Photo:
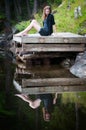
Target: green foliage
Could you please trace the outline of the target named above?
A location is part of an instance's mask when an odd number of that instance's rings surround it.
[[[30,23],[30,21],[23,21],[19,23],[14,26],[20,31],[24,30]],[[36,31],[37,30],[33,29],[29,32],[32,33],[36,33]]]
[[[79,34],[83,35],[86,34],[86,20],[84,21],[83,22],[79,24],[79,31],[78,29]]]
[[[20,31],[24,30],[28,25],[29,23],[29,21],[23,21],[17,24],[16,25],[15,27]]]
[[[0,93],[0,115],[11,116],[12,116],[16,113],[13,111],[9,111],[5,109],[5,93]]]
[[[0,19],[4,19],[5,17],[4,13],[0,12]]]
[[[72,103],[76,103],[76,102],[80,104],[86,108],[86,92],[81,92],[77,93],[63,93],[62,96],[62,103],[67,104],[68,102]]]
[[[68,0],[65,0],[65,1],[61,7],[57,8],[57,14],[55,14],[55,16],[57,27],[57,31],[60,32],[65,32],[63,31],[68,32],[79,33],[81,29],[83,31],[84,30],[83,34],[84,33],[86,33],[86,30],[84,29],[82,29],[81,24],[82,22],[86,20],[86,12],[84,2],[84,0],[80,1],[81,0],[76,0],[75,2],[71,0],[70,1],[70,7],[69,11],[67,7],[68,5]],[[81,16],[76,19],[74,17],[74,10],[76,6],[77,8],[80,4],[82,11],[82,16]]]
[[[59,1],[55,0],[54,1],[54,3],[57,3],[55,4],[60,5],[62,2],[62,0],[57,0]]]
[[[68,0],[72,3],[75,3],[75,0]]]
[[[59,128],[57,129],[64,130],[62,129],[66,130],[70,129],[70,130],[74,129],[75,124],[75,120],[74,109],[73,104],[65,104],[67,105],[62,104],[60,107],[56,107],[55,110],[55,112],[53,114],[53,119],[51,119],[55,121],[51,123],[51,127],[54,129]]]

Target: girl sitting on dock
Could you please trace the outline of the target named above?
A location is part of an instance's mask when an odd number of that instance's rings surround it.
[[[43,27],[40,26],[38,22],[34,19],[32,21],[28,27],[22,31],[14,35],[17,36],[26,36],[28,33],[32,28],[36,29],[38,33],[42,36],[47,36],[52,34],[54,30],[55,33],[56,31],[55,22],[54,17],[52,13],[51,8],[50,6],[45,6],[43,10]]]

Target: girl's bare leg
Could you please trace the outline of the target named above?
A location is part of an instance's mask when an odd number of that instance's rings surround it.
[[[39,99],[37,99],[33,101],[26,95],[24,94],[16,94],[14,95],[19,97],[24,101],[30,104],[29,105],[29,106],[34,109],[35,109],[40,106],[41,100]]]
[[[34,109],[35,109],[40,106],[41,100],[42,99],[37,99],[33,101],[30,101],[29,106]]]
[[[15,36],[27,35],[28,32],[33,28],[34,28],[38,31],[36,32],[39,32],[41,27],[39,24],[36,20],[32,20],[32,21],[28,27],[19,33],[15,34]]]

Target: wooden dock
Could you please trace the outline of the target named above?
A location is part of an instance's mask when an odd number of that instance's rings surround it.
[[[11,49],[12,52],[16,54],[16,52],[20,53],[18,55],[20,59],[24,62],[33,58],[44,58],[47,63],[48,60],[46,59],[50,58],[66,56],[69,54],[70,56],[73,52],[74,53],[84,52],[86,48],[85,47],[86,41],[86,37],[68,32],[69,33],[58,33],[54,36],[41,36],[38,34],[30,34],[27,36],[18,37],[14,36],[13,37],[14,46]],[[47,71],[42,65],[42,69],[40,72],[38,67],[34,72],[34,69],[30,68],[28,71],[25,66],[21,65],[19,66],[18,67],[16,73],[17,76],[21,77],[21,91],[22,93],[31,94],[39,94],[48,93],[52,93],[59,92],[57,93],[68,92],[75,92],[86,91],[86,79],[83,79],[75,77],[69,72],[65,72],[68,70],[60,69],[55,70],[53,69],[47,68]],[[20,47],[17,46],[18,42],[20,45]],[[65,73],[66,75],[66,76],[64,75]],[[22,52],[22,57],[21,55]],[[26,77],[28,78],[25,78]]]
[[[13,41],[17,42],[22,44],[22,49],[21,47],[22,51],[28,52],[26,51],[31,52],[65,52],[63,51],[67,52],[74,51],[72,52],[76,51],[74,52],[79,51],[84,51],[85,47],[84,49],[84,45],[86,42],[86,37],[76,34],[70,33],[57,33],[56,36],[41,36],[38,34],[29,34],[28,36],[24,36],[20,37],[13,36]]]
[[[45,54],[45,57],[49,57],[51,53],[52,54],[53,52],[53,57],[57,56],[59,55],[57,54],[61,52],[61,55],[58,56],[61,56],[62,54],[62,53],[67,52],[83,52],[85,49],[86,37],[81,35],[75,34],[68,32],[69,33],[65,32],[66,33],[62,32],[64,33],[56,33],[55,36],[41,36],[38,34],[30,34],[27,36],[23,36],[19,37],[14,35],[13,38],[14,43],[15,41],[15,46],[12,48],[11,49],[12,52],[14,47],[15,48],[14,51],[15,49],[14,53],[18,52],[23,54],[20,58],[22,60],[30,58],[33,55],[29,55],[29,53],[36,53],[33,57],[37,56],[35,55],[39,53],[41,54],[42,52],[44,56]],[[17,43],[20,43],[21,45],[21,47],[17,47]],[[18,56],[20,56],[19,54]]]

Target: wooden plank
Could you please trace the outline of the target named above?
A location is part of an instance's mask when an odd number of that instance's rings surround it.
[[[85,92],[86,90],[86,85],[76,85],[78,86],[74,85],[75,86],[69,85],[71,86],[57,86],[43,87],[38,87],[26,88],[22,88],[22,93],[29,94],[41,94],[50,93],[54,93],[59,92],[57,93],[70,92],[82,92],[80,91]]]
[[[71,38],[73,39],[68,38],[64,38],[60,37],[62,38],[58,37],[51,37],[49,36],[47,37],[33,38],[29,37],[25,37],[21,39],[21,43],[85,43],[86,41],[85,42],[86,38],[85,41],[81,36],[81,38],[76,37],[78,38]]]
[[[83,44],[61,44],[63,45],[59,44],[23,44],[23,48],[22,46],[23,50],[23,51],[28,52],[26,51],[31,52],[78,52],[86,50],[85,49],[85,45]]]
[[[61,86],[59,85],[64,86],[70,85],[68,86],[73,85],[86,85],[86,79],[80,78],[47,78],[45,79],[22,79],[22,87],[37,87],[35,86],[39,87],[42,86],[40,87],[44,86],[42,87],[47,86],[59,86],[57,85]]]
[[[16,73],[15,73],[17,76],[25,78],[25,75],[28,75],[28,78],[30,76],[36,78],[38,77],[43,78],[53,78],[51,77],[56,78],[63,78],[61,77],[65,78],[63,77],[68,78],[70,78],[68,77],[74,78],[74,75],[71,74],[68,69],[65,69],[60,67],[60,69],[58,66],[56,70],[54,67],[49,67],[45,66],[44,68],[43,65],[41,69],[37,67],[32,66],[34,67],[31,68],[30,66],[30,69],[26,69],[24,65],[23,67],[23,64],[21,64],[19,65],[18,63],[18,68],[16,68]]]
[[[63,52],[59,53],[58,52],[56,53],[39,53],[29,54],[29,51],[28,54],[23,54],[23,59],[26,59],[24,60],[29,59],[33,59],[44,58],[42,59],[47,58],[53,58],[66,57],[70,56],[73,57],[73,54],[76,55],[76,54],[72,53],[61,53]],[[25,51],[25,53],[26,53],[26,52]]]
[[[56,52],[54,53],[59,52],[81,52],[85,50],[85,45],[84,44],[76,45],[66,45],[64,46],[63,44],[58,46],[59,45],[54,46],[54,44],[52,45],[48,44],[50,45],[44,45],[44,46],[40,44],[39,47],[36,43],[36,45],[31,44],[29,45],[23,45],[23,48],[15,48],[18,49],[19,52],[29,52],[27,53],[31,52],[35,52],[33,53],[38,52]]]
[[[56,33],[56,34],[54,37],[53,35],[49,36],[41,36],[38,34],[31,34],[33,35],[29,34],[28,36],[24,36],[20,37],[14,35],[13,38],[14,41],[22,43],[86,43],[86,37],[85,36],[77,35],[79,34],[74,34],[69,32],[69,33],[64,32],[62,33]]]

